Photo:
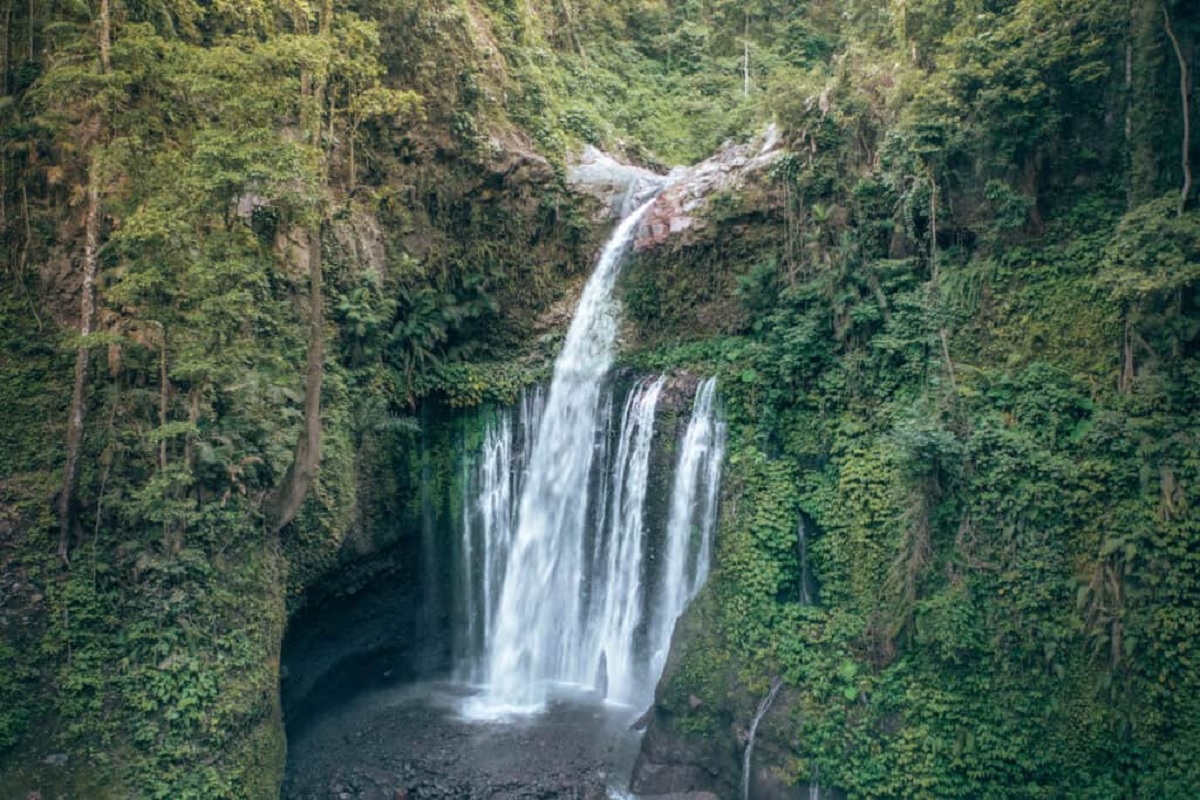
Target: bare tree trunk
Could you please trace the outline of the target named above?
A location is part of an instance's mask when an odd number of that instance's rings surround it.
[[[1125,147],[1128,149],[1132,147],[1133,133],[1133,60],[1134,56],[1132,34],[1126,38],[1125,49],[1125,108],[1124,133]],[[1134,28],[1135,20],[1132,1],[1129,6],[1128,19],[1130,31]],[[1127,190],[1127,206],[1132,207],[1132,185]]]
[[[567,22],[571,35],[572,40],[581,59],[586,67],[587,64],[587,56],[578,33],[572,10],[568,0],[560,0],[560,4]]]
[[[1135,362],[1132,329],[1132,322],[1129,316],[1131,312],[1127,311],[1124,336],[1122,369],[1120,375],[1118,388],[1123,393],[1128,394],[1131,390],[1135,374]]]
[[[111,44],[111,25],[110,0],[100,0],[100,53],[102,72],[106,74],[111,71],[111,60],[110,56]]]
[[[306,495],[319,470],[321,441],[321,394],[325,341],[320,234],[310,234],[308,255],[309,261],[310,301],[309,315],[310,331],[306,362],[306,390],[303,425],[292,463],[282,482],[267,502],[267,516],[272,529],[277,532],[295,519]]]
[[[95,288],[98,269],[98,252],[100,244],[101,203],[100,182],[103,178],[101,161],[95,151],[101,145],[92,143],[93,153],[88,166],[87,208],[85,214],[85,242],[82,268],[81,309],[79,328],[81,340],[76,352],[72,397],[69,410],[63,486],[58,498],[58,512],[60,528],[58,555],[64,564],[69,564],[71,534],[76,527],[75,502],[79,481],[79,465],[86,417],[87,375],[90,359],[90,349],[86,338],[91,335],[95,308]],[[99,42],[102,75],[110,71],[111,28],[109,0],[101,0]],[[32,59],[32,21],[33,5],[31,1],[31,55]]]
[[[1181,165],[1185,176],[1179,203],[1178,214],[1182,217],[1190,196],[1193,179],[1190,158],[1191,122],[1189,82],[1190,83],[1189,65],[1173,28],[1167,7],[1164,5],[1162,9],[1165,30],[1171,42],[1179,64],[1180,72],[1180,90],[1183,121],[1183,131],[1181,151]]]
[[[328,62],[322,61],[313,80],[314,108],[317,116],[313,123],[311,132],[314,146],[320,148],[322,126],[321,116],[325,111],[325,100],[328,78]],[[318,25],[318,36],[322,39],[327,39],[331,36],[333,20],[333,0],[323,0],[322,9]],[[327,162],[323,168],[323,178],[327,178]],[[332,113],[329,121],[332,126]],[[324,163],[329,160],[323,159]]]
[[[160,434],[158,458],[160,472],[165,473],[168,466],[168,456],[167,437],[162,434],[168,420],[169,400],[169,391],[166,332],[164,326],[160,326],[159,380],[160,384],[158,417],[159,415]],[[170,519],[166,511],[169,505],[171,491],[167,487],[164,491],[164,508],[162,546],[164,554],[173,554],[177,552],[173,539]]]
[[[0,91],[3,95],[8,96],[8,79],[12,48],[11,25],[13,10],[13,4],[10,0],[5,9],[3,27],[3,40],[0,44],[3,48],[3,55],[0,67],[3,71],[1,80]]]
[[[1131,0],[1129,38],[1131,61],[1129,75],[1131,86],[1129,95],[1130,109],[1130,133],[1127,145],[1129,156],[1129,209],[1134,208],[1160,195],[1162,190],[1160,183],[1162,116],[1164,110],[1161,103],[1159,79],[1164,67],[1165,51],[1162,44],[1161,0]]]
[[[159,421],[160,427],[165,428],[168,419],[169,397],[169,378],[167,356],[167,339],[164,325],[161,330],[159,369],[160,386],[159,407]],[[159,470],[166,471],[168,464],[167,443],[166,436],[161,436],[159,446]]]
[[[359,127],[358,124],[352,124],[350,132],[348,145],[349,175],[348,185],[347,189],[349,194],[353,195],[357,182],[356,155],[356,139]]]
[[[272,530],[276,533],[295,519],[312,484],[318,474],[321,457],[321,397],[325,344],[321,227],[318,223],[317,229],[308,231],[307,255],[309,278],[309,336],[306,357],[305,400],[302,430],[299,436],[293,461],[282,481],[266,500],[264,511]],[[301,90],[311,94],[314,117],[308,120],[308,133],[312,145],[321,155],[322,180],[328,182],[328,154],[321,150],[322,114],[326,112],[325,105],[329,66],[323,62],[314,73],[311,83]],[[333,0],[323,0],[318,26],[318,37],[331,38],[334,12]],[[329,124],[333,125],[331,109]]]
[[[86,339],[92,333],[95,299],[95,284],[98,266],[99,229],[100,223],[100,200],[96,165],[93,160],[87,196],[80,324],[79,333],[82,340],[77,348],[75,361],[73,390],[69,411],[63,486],[58,499],[58,512],[60,527],[58,554],[64,564],[69,564],[70,537],[76,525],[74,503],[79,481],[79,464],[86,413],[87,375],[90,358],[89,346]]]
[[[937,239],[938,228],[937,209],[937,189],[936,180],[931,169],[929,174],[931,195],[930,202],[930,264],[932,280],[935,286],[939,286],[939,269]]]
[[[8,78],[11,46],[10,27],[12,12],[12,4],[11,0],[6,7],[0,35],[0,78],[0,95],[5,97],[9,94],[8,89]],[[0,237],[7,232],[9,221],[9,214],[7,206],[8,185],[7,162],[7,154],[4,149],[0,147]],[[11,265],[13,261],[10,255],[9,260]]]

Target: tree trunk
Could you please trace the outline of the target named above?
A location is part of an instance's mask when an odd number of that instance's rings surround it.
[[[13,3],[11,0],[5,7],[2,38],[0,45],[3,49],[3,55],[0,61],[0,67],[3,71],[0,75],[0,94],[5,96],[9,95],[8,79],[10,68],[12,46],[11,27],[13,12]]]
[[[939,317],[943,314],[943,304],[940,285],[940,272],[937,241],[938,229],[938,196],[936,180],[930,169],[931,196],[930,205],[930,251],[931,273],[933,292]],[[943,320],[939,319],[939,336],[948,379],[952,388],[956,388],[956,375],[949,348],[948,337],[948,331]]]
[[[321,394],[325,341],[321,249],[320,233],[310,233],[308,250],[310,290],[309,315],[310,331],[306,362],[305,401],[303,427],[298,440],[294,458],[282,482],[266,503],[267,517],[273,531],[277,532],[294,520],[319,469],[321,440]]]
[[[562,9],[570,32],[571,38],[579,55],[585,66],[587,65],[587,57],[576,27],[573,13],[568,0],[560,0],[560,5]]]
[[[323,380],[325,333],[321,239],[321,223],[313,230],[309,230],[307,251],[309,282],[309,336],[306,358],[305,401],[303,421],[293,461],[282,481],[266,500],[264,509],[271,528],[276,533],[295,519],[312,484],[318,474],[321,456],[321,391]],[[321,179],[328,182],[328,154],[321,146],[328,76],[328,64],[322,61],[309,81],[302,81],[302,92],[311,96],[312,115],[306,122],[308,139],[321,157]],[[333,0],[323,0],[318,26],[318,36],[324,39],[331,38],[334,14]]]
[[[348,185],[347,189],[349,194],[353,195],[357,182],[356,157],[356,141],[359,125],[356,123],[351,125],[350,134],[348,138]]]
[[[98,256],[101,216],[101,197],[99,185],[102,178],[101,162],[96,152],[101,145],[95,142],[88,168],[87,207],[85,214],[85,243],[82,268],[81,310],[79,328],[81,340],[76,352],[72,397],[69,410],[63,486],[58,498],[58,512],[60,528],[58,555],[64,564],[69,564],[70,539],[72,531],[76,529],[75,500],[79,482],[79,461],[82,447],[87,397],[87,375],[90,359],[90,352],[87,337],[91,335],[95,306],[95,287],[98,270]],[[101,0],[100,13],[99,47],[102,75],[110,71],[111,30],[110,0]],[[31,2],[31,38],[32,34],[32,6]]]
[[[169,391],[170,387],[167,357],[167,339],[165,327],[160,325],[160,343],[159,375],[160,383],[159,408],[159,423],[161,428],[165,428],[168,420],[169,400]],[[159,469],[165,472],[168,464],[167,441],[164,435],[159,442]]]
[[[1132,312],[1127,309],[1122,352],[1123,356],[1118,388],[1121,393],[1127,394],[1131,391],[1135,373],[1135,361],[1132,330],[1133,324],[1130,316]]]
[[[310,133],[313,146],[320,151],[321,137],[323,126],[321,118],[325,111],[325,100],[328,78],[328,61],[322,61],[313,78],[313,105],[315,117],[312,121]],[[318,26],[318,36],[322,39],[327,39],[331,36],[333,20],[333,0],[324,0]],[[328,159],[323,155],[322,178],[327,179],[327,166]]]
[[[76,524],[74,503],[79,481],[79,464],[86,413],[87,389],[87,375],[90,359],[90,353],[87,338],[92,332],[95,301],[95,286],[98,264],[100,213],[100,198],[96,165],[93,161],[87,194],[87,200],[79,333],[82,340],[77,348],[75,361],[73,391],[69,410],[63,487],[58,498],[58,512],[60,527],[58,554],[64,564],[69,563],[70,538]]]
[[[1133,131],[1133,44],[1132,34],[1125,38],[1125,66],[1124,79],[1125,95],[1124,141],[1127,148],[1131,146]],[[1132,32],[1134,18],[1132,1],[1129,7],[1127,21]],[[1131,199],[1127,197],[1127,205]]]
[[[749,36],[749,13],[747,12],[744,18],[744,34],[743,43],[744,47],[743,60],[743,97],[749,96],[750,82],[750,59]]]
[[[1181,108],[1183,119],[1183,130],[1181,148],[1181,164],[1184,180],[1177,213],[1182,217],[1190,196],[1193,179],[1190,158],[1191,122],[1190,99],[1190,75],[1188,62],[1173,28],[1167,7],[1164,5],[1162,9],[1165,31],[1173,47],[1180,69],[1180,84]]]
[[[111,69],[111,60],[110,56],[111,44],[111,27],[110,0],[101,0],[99,16],[100,27],[99,42],[102,73],[107,74]]]

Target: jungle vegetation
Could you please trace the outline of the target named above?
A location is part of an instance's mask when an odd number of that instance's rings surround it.
[[[48,752],[72,754],[53,780],[86,797],[240,798],[276,796],[286,748],[278,709],[279,649],[288,614],[371,523],[388,487],[388,452],[413,446],[424,413],[505,401],[544,372],[557,338],[545,316],[586,274],[598,236],[588,203],[566,190],[566,162],[587,142],[654,169],[694,161],[775,121],[789,151],[747,192],[712,198],[704,231],[637,258],[622,281],[629,325],[627,364],[718,373],[733,434],[716,570],[692,617],[680,667],[662,693],[684,733],[713,737],[778,675],[784,678],[788,753],[778,767],[798,781],[814,773],[859,797],[1193,797],[1200,789],[1200,226],[1195,181],[1200,6],[1179,0],[0,0],[0,409],[0,795],[10,792]],[[819,602],[804,604],[797,525],[807,525]]]

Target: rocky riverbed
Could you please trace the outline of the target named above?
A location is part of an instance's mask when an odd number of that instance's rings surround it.
[[[414,800],[432,798],[515,800],[519,798],[563,798],[595,800],[617,795],[626,785],[640,735],[630,728],[638,714],[633,710],[611,706],[585,696],[563,696],[540,715],[501,721],[479,721],[464,718],[460,712],[472,691],[467,687],[447,683],[427,683],[372,691],[312,717],[300,730],[290,732],[288,766],[282,793],[284,800]]]

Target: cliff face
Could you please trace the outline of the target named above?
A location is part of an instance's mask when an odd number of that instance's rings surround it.
[[[38,33],[17,102],[5,105],[4,248],[13,279],[0,286],[5,348],[0,390],[12,414],[0,445],[0,795],[275,797],[285,752],[280,702],[280,648],[288,619],[306,603],[348,603],[363,585],[395,578],[405,593],[417,567],[397,558],[420,525],[420,407],[504,399],[538,374],[563,322],[554,312],[587,269],[599,231],[586,222],[592,204],[567,194],[550,153],[512,120],[501,99],[513,87],[487,14],[476,4],[361,4],[362,17],[340,7],[328,33],[270,16],[232,20],[218,8],[187,18],[146,18],[116,2],[110,27],[111,61],[94,72],[56,72],[57,45],[40,34],[54,20],[39,7],[16,21]],[[82,151],[105,156],[94,334],[90,340],[80,477],[67,536],[69,564],[56,557],[64,427],[82,290],[83,206],[75,201],[89,177]],[[305,405],[304,360],[314,309],[308,266],[316,258],[322,273],[321,463],[295,520],[273,535],[264,521],[266,501],[289,467]],[[328,137],[310,149],[300,131],[311,124],[300,81],[328,69]],[[82,91],[108,69],[114,94],[91,104]],[[318,66],[325,35],[337,38],[349,60]],[[5,75],[23,44],[5,21]],[[94,55],[95,38],[72,44]],[[316,679],[294,673],[291,687]]]
[[[1108,761],[1112,748],[1150,752],[1175,746],[1151,720],[1189,719],[1191,700],[1157,694],[1148,665],[1159,661],[1139,644],[1113,651],[1115,637],[1174,638],[1151,619],[1189,614],[1150,586],[1191,582],[1191,566],[1165,560],[1141,562],[1147,584],[1135,578],[1134,549],[1117,554],[1123,578],[1113,573],[1114,537],[1152,549],[1186,536],[1172,460],[1188,446],[1147,453],[1150,483],[1093,480],[1133,466],[1109,447],[1143,424],[1182,433],[1194,415],[1184,407],[1192,354],[1159,365],[1159,409],[1151,412],[1120,389],[1119,305],[1095,294],[1080,304],[1065,302],[1067,285],[1082,292],[1097,279],[1097,267],[1073,249],[1089,241],[1119,242],[1128,223],[1082,218],[1070,204],[1057,210],[1071,225],[1000,245],[997,252],[1026,266],[991,274],[971,299],[942,295],[919,257],[920,245],[889,225],[882,235],[869,181],[863,178],[846,206],[794,205],[800,189],[784,167],[704,205],[701,219],[674,225],[679,206],[665,200],[658,238],[651,232],[625,275],[629,359],[640,364],[683,365],[719,376],[731,433],[716,559],[709,586],[680,622],[632,783],[638,793],[701,792],[738,796],[744,771],[742,760],[759,704],[776,678],[784,685],[757,728],[751,771],[752,797],[793,796],[798,787],[820,785],[821,796],[974,795],[998,790],[997,774],[1049,793],[1153,785],[1170,794],[1194,782],[1165,757],[1137,776]],[[957,281],[990,257],[966,203],[938,221],[948,242],[958,242]],[[1095,524],[1139,507],[1145,524],[1125,520],[1118,535]],[[1118,713],[1102,689],[1119,673],[1128,706]],[[1034,345],[1025,336],[1054,317],[1067,329]],[[1126,715],[1143,723],[1123,736],[1112,733]],[[1088,765],[1064,774],[1063,763]]]

